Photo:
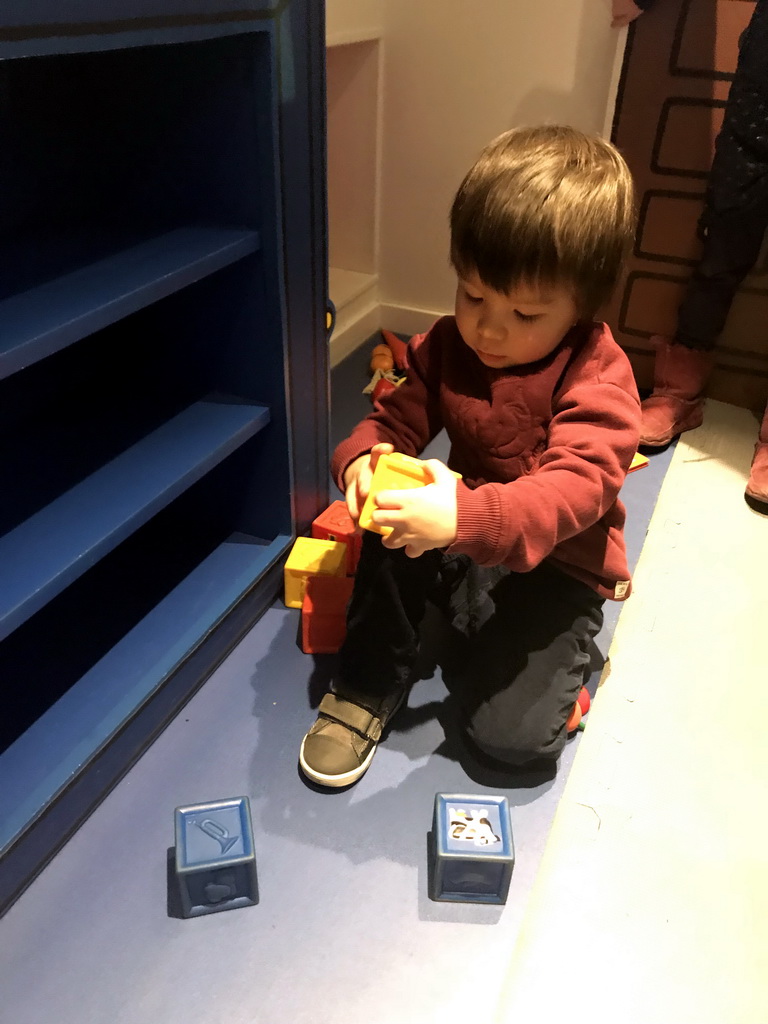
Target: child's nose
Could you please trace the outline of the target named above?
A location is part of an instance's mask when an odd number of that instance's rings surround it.
[[[497,340],[502,338],[504,333],[504,326],[498,319],[485,315],[480,318],[478,325],[478,330],[481,336],[488,339],[493,339]]]

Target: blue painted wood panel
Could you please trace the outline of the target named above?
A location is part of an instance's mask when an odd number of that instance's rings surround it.
[[[280,556],[291,539],[282,535],[269,542],[238,533],[226,539],[88,672],[0,756],[0,774],[4,780],[0,793],[0,852],[101,747],[136,707],[149,697],[162,680],[234,604],[246,589]]]
[[[290,0],[167,0],[161,5],[154,0],[71,0],[65,6],[56,0],[26,0],[22,5],[13,0],[0,0],[0,58],[35,56],[56,53],[96,52],[112,49],[208,39],[271,27],[275,18],[288,4]]]
[[[118,252],[114,255],[0,302],[0,379],[7,376],[128,315],[256,251],[260,241],[256,232],[196,227],[173,231]]]
[[[137,19],[189,16],[219,18],[228,14],[268,12],[285,5],[285,0],[163,0],[162,5],[155,0],[69,0],[63,5],[60,0],[24,0],[23,5],[16,0],[0,0],[0,26],[17,28],[25,26],[36,31],[49,24],[105,23],[112,20],[124,18]]]
[[[268,408],[231,400],[213,400],[196,403],[64,494],[0,539],[0,563],[3,583],[0,593],[0,638],[6,636],[149,519],[261,429],[269,420]]]

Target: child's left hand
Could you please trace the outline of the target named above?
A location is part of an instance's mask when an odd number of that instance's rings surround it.
[[[378,525],[392,527],[392,532],[381,540],[387,548],[404,548],[407,556],[415,559],[429,549],[447,547],[455,541],[457,532],[457,518],[456,477],[440,460],[428,460],[425,464],[432,475],[434,482],[423,487],[405,490],[392,490],[380,492],[376,497],[377,510],[372,513],[372,521]]]

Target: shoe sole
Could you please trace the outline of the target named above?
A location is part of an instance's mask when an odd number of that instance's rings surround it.
[[[340,788],[350,785],[359,779],[368,768],[375,754],[378,744],[374,745],[362,764],[349,772],[337,775],[326,775],[315,770],[309,766],[304,757],[304,740],[302,740],[299,756],[299,763],[302,771],[307,778],[320,785],[331,788]]]
[[[305,736],[301,744],[299,755],[299,764],[302,771],[307,778],[319,785],[331,788],[342,788],[356,782],[368,769],[378,747],[378,742],[374,743],[373,747],[361,765],[351,771],[337,775],[327,775],[319,772],[309,766],[304,757]],[[401,708],[407,697],[408,692],[404,691],[395,707],[389,715],[382,731],[382,736],[394,716]]]
[[[661,440],[656,439],[652,440],[640,439],[638,447],[640,449],[651,449],[656,450],[668,447],[675,438],[680,435],[676,434],[667,439]]]
[[[768,515],[768,501],[763,497],[759,497],[747,491],[745,493],[745,501],[750,508],[757,513],[763,515]]]

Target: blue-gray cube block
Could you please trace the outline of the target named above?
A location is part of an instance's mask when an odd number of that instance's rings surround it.
[[[194,917],[235,908],[255,905],[258,901],[257,877],[249,799],[245,796],[227,800],[175,808],[175,866],[183,917]]]
[[[506,901],[514,864],[514,851],[508,802],[505,796],[489,795],[437,794],[435,798],[432,836],[433,864],[430,895],[433,900],[444,901],[502,904]]]

